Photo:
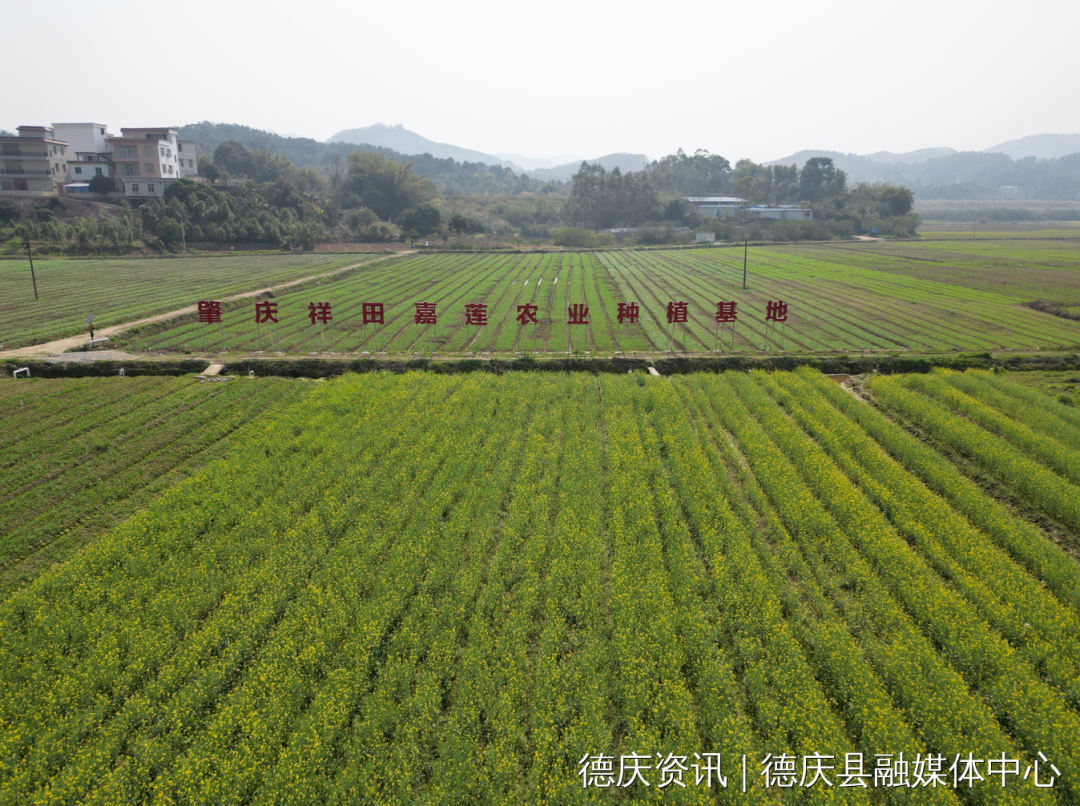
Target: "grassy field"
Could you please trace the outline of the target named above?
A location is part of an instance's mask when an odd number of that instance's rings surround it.
[[[918,231],[920,237],[931,240],[980,240],[993,239],[997,240],[1056,239],[1080,239],[1080,226],[1071,226],[1066,222],[1049,228],[1044,224],[1028,227],[1023,225],[1012,227],[994,222],[986,223],[982,228],[976,227],[974,233],[970,227],[966,229],[961,227],[953,228],[952,222],[948,222],[950,227],[941,229],[932,229],[921,226]]]
[[[125,379],[34,380],[0,383],[0,416],[5,426],[0,468],[0,596],[42,571],[143,507],[177,483],[225,453],[267,409],[296,400],[309,384],[273,379],[260,380],[258,384],[231,381],[200,384],[191,378],[146,377]]]
[[[1042,392],[989,372],[874,377],[854,393],[807,369],[797,373],[650,376],[369,374],[309,385],[302,401],[280,399],[287,385],[243,380],[208,388],[147,384],[138,400],[185,394],[197,413],[206,394],[283,402],[202,470],[0,603],[0,803],[363,804],[467,804],[620,802],[1066,804],[1080,801],[1080,567],[1075,557],[1080,526],[1080,416]],[[943,787],[839,787],[848,753],[863,753],[866,771],[943,754]],[[84,439],[39,428],[14,447],[41,467],[3,466],[7,487],[76,461]],[[120,381],[41,384],[42,408],[26,419],[78,429],[80,404],[116,395]],[[582,763],[598,754],[642,754],[651,786],[583,787]],[[766,787],[762,759],[830,755],[825,783]],[[681,787],[660,788],[663,760],[721,752],[728,787],[707,789],[688,768]],[[1041,751],[1062,773],[1051,790],[1021,776]],[[987,780],[956,786],[949,766],[970,752]],[[1019,764],[1003,788],[984,760],[1003,756]],[[3,403],[11,410],[16,381],[5,381]],[[741,792],[741,755],[748,762],[747,791]]]
[[[727,248],[668,251],[625,251],[551,254],[421,255],[391,264],[379,264],[317,289],[277,295],[279,325],[257,329],[252,301],[225,316],[225,344],[228,351],[419,353],[439,352],[587,351],[599,353],[663,350],[757,352],[782,348],[792,352],[866,352],[1073,349],[1080,345],[1080,323],[1028,309],[1023,303],[1037,299],[1071,302],[1080,299],[1080,242],[948,243],[904,242],[761,247],[750,249],[748,290],[742,290],[743,249]],[[192,317],[187,322],[147,327],[124,340],[129,349],[153,351],[203,351],[203,329]],[[765,311],[769,300],[785,300],[789,306],[788,326],[766,332]],[[738,302],[739,323],[716,329],[715,304],[721,300]],[[312,325],[307,312],[311,302],[331,302],[334,326]],[[440,318],[436,326],[414,324],[415,302],[434,302]],[[363,324],[361,313],[365,301],[385,305],[385,325]],[[465,326],[465,305],[487,303],[488,325]],[[579,302],[589,306],[589,327],[567,325],[567,306]],[[638,302],[642,316],[636,324],[617,323],[618,302]],[[667,326],[667,303],[688,302],[688,322]],[[516,320],[519,305],[536,304],[538,323],[521,326]],[[221,349],[214,329],[209,330],[207,349]]]
[[[295,255],[205,257],[99,260],[34,259],[39,301],[34,300],[29,264],[23,260],[0,260],[0,345],[10,348],[87,333],[86,318],[92,315],[98,329],[191,305],[204,296],[226,296],[329,271],[373,259],[376,255]]]

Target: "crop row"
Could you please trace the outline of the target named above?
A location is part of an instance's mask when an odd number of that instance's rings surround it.
[[[0,604],[0,802],[243,804],[447,803],[719,802],[1043,804],[1076,800],[1077,784],[1067,773],[1052,792],[1018,781],[963,789],[765,789],[758,764],[766,753],[833,754],[840,772],[846,755],[956,753],[1031,759],[1044,750],[1062,770],[1078,769],[1080,649],[1076,563],[1033,525],[989,498],[941,455],[873,407],[826,379],[803,370],[793,374],[734,373],[657,379],[644,376],[367,374],[310,386],[302,399],[270,410],[218,460]],[[676,788],[587,789],[578,774],[583,756],[682,754],[721,752],[729,788]],[[179,400],[196,416],[212,403],[186,397],[209,389],[161,391],[145,383],[116,428],[155,422]],[[95,388],[79,380],[71,392],[43,383],[49,419],[78,442],[80,418],[64,416]],[[560,267],[572,291],[597,292],[586,263]],[[222,383],[219,395],[261,388],[259,380]],[[742,793],[738,758],[750,759],[748,791]]]
[[[39,300],[34,299],[28,263],[20,261],[0,261],[0,344],[7,348],[85,334],[87,329],[84,319],[92,315],[98,329],[194,304],[198,298],[218,298],[368,262],[373,255],[269,255],[211,258],[94,260],[51,260],[34,262]]]

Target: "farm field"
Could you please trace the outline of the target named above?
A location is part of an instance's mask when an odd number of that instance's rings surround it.
[[[311,385],[269,378],[253,385],[242,380],[201,384],[190,378],[137,378],[25,380],[0,384],[0,419],[4,423],[3,452],[0,456],[0,597],[150,503],[178,482],[220,456],[272,407],[294,401]]]
[[[376,255],[320,255],[302,254],[136,259],[34,259],[39,300],[35,302],[28,261],[22,260],[0,260],[0,345],[7,349],[86,333],[85,317],[94,316],[97,329],[196,304],[199,294],[227,296],[330,271],[374,259]]]
[[[244,303],[224,316],[225,348],[231,352],[350,353],[584,352],[600,353],[677,351],[750,353],[783,349],[789,352],[869,352],[1075,349],[1080,343],[1080,323],[1026,308],[1024,303],[1039,299],[1067,302],[1080,299],[1080,248],[1077,243],[1035,242],[1018,244],[906,242],[755,247],[750,250],[748,291],[742,289],[743,249],[725,248],[688,250],[476,255],[421,255],[391,264],[380,264],[317,289],[277,294],[279,324],[257,327],[253,301]],[[203,351],[203,326],[191,320],[149,326],[124,338],[124,347],[139,351]],[[788,324],[766,329],[766,306],[771,299],[788,302]],[[716,328],[716,302],[736,301],[739,322]],[[439,318],[436,325],[415,323],[415,302],[434,302]],[[330,302],[333,326],[311,323],[309,303]],[[465,305],[486,303],[487,325],[465,325]],[[582,303],[589,307],[589,326],[567,324],[567,306]],[[385,313],[384,324],[363,324],[362,304],[382,303]],[[641,313],[638,322],[618,324],[619,302],[637,302]],[[667,325],[667,303],[687,302],[687,322]],[[537,324],[518,324],[518,305],[536,304]],[[214,326],[206,334],[206,349],[221,350]]]
[[[1028,239],[1080,239],[1080,222],[1054,222],[1051,226],[1041,222],[1037,224],[995,222],[981,223],[975,227],[975,238],[981,240],[990,239],[1005,240]],[[918,229],[918,236],[930,240],[972,240],[972,222],[941,222],[931,221],[922,223]]]
[[[1040,391],[988,371],[870,378],[855,393],[812,371],[684,376],[372,373],[305,385],[195,474],[0,602],[0,803],[209,804],[802,803],[1072,804],[1080,801],[1080,466],[1080,415]],[[619,758],[639,753],[648,786],[589,785],[590,760],[600,753]],[[85,399],[115,393],[111,381],[86,381],[62,403],[66,381],[49,387],[56,416]],[[281,397],[284,386],[255,378],[190,391]],[[941,754],[942,786],[912,786],[899,754],[915,769]],[[767,786],[762,759],[801,758],[789,785]],[[720,753],[728,785],[694,783],[705,753]],[[866,786],[840,787],[847,754],[863,754]],[[827,784],[798,781],[806,758],[824,759]],[[673,757],[685,756],[684,786],[659,784]],[[61,463],[71,439],[37,450],[38,461]],[[1017,759],[1016,772],[987,776],[990,758]],[[985,780],[955,779],[969,753]],[[4,465],[0,479],[17,482],[18,465]]]

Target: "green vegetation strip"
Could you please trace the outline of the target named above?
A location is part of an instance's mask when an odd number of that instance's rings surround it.
[[[1077,437],[1065,406],[988,372],[879,377],[868,384],[876,407],[806,367],[794,373],[698,373],[665,379],[636,374],[369,373],[318,384],[259,378],[214,383],[164,378],[9,381],[0,386],[0,403],[15,435],[0,476],[2,549],[16,562],[50,533],[49,515],[77,516],[98,502],[161,496],[0,602],[0,801],[14,803],[548,803],[670,800],[674,789],[583,789],[579,763],[587,755],[724,753],[728,790],[679,789],[676,802],[1065,804],[1080,797],[1075,776],[1065,773],[1049,791],[1020,779],[977,783],[972,789],[766,789],[759,773],[764,754],[833,754],[841,771],[846,753],[903,754],[910,761],[929,753],[1016,757],[1022,771],[1041,750],[1064,772],[1080,768],[1080,591],[1078,562],[1035,525],[995,500],[906,427],[926,428],[986,474],[1006,478],[1023,505],[1054,512],[1071,531],[1068,452]],[[749,759],[748,793],[740,792],[739,757]],[[159,463],[179,451],[174,470]]]

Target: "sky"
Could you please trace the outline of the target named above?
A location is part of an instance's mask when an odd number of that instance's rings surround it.
[[[49,6],[47,34],[6,37],[0,56],[3,74],[23,78],[6,83],[0,103],[0,127],[91,121],[119,127],[177,125],[205,120],[235,123],[323,140],[340,130],[382,123],[402,125],[430,139],[490,153],[516,152],[533,158],[576,153],[590,158],[616,152],[643,153],[653,159],[682,148],[765,162],[808,148],[863,153],[944,146],[975,151],[1030,134],[1080,132],[1080,47],[1080,3],[1076,0],[851,2],[847,0],[647,3],[550,0],[540,3],[477,2],[369,2],[189,0],[179,3],[118,0],[95,3],[55,0]],[[37,3],[8,4],[3,16],[6,31],[40,30],[43,22]]]

